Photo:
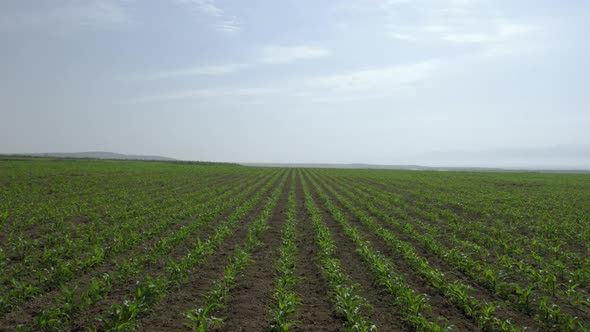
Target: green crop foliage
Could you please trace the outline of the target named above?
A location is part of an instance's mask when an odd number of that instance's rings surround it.
[[[292,173],[291,178],[292,183],[288,198],[288,209],[286,212],[286,221],[282,229],[281,246],[278,250],[279,255],[274,264],[274,268],[278,274],[275,280],[276,286],[273,292],[274,304],[269,308],[271,324],[270,329],[273,331],[287,331],[297,325],[298,321],[293,317],[301,303],[301,299],[296,293],[294,289],[302,280],[298,277],[294,275],[296,270],[296,255],[298,249],[296,243],[297,231],[296,233],[297,219],[297,214],[295,192],[295,173]]]
[[[368,301],[359,295],[356,290],[357,286],[353,283],[351,279],[342,269],[340,260],[334,257],[335,255],[336,247],[330,231],[323,221],[319,213],[319,210],[311,194],[305,181],[302,181],[306,207],[311,217],[314,230],[319,249],[320,268],[327,278],[331,295],[335,306],[335,310],[337,314],[344,318],[346,331],[367,331],[376,330],[375,324],[368,320],[365,315],[370,308]]]
[[[222,324],[222,320],[212,315],[217,311],[222,308],[229,293],[235,286],[238,274],[245,269],[247,265],[253,262],[250,253],[253,249],[261,245],[260,238],[264,231],[268,229],[268,220],[277,203],[281,192],[286,181],[285,176],[267,200],[262,211],[258,217],[248,228],[248,235],[243,245],[235,251],[228,264],[221,279],[214,282],[211,288],[205,296],[202,307],[186,312],[185,317],[191,321],[184,325],[195,331],[205,331],[211,327],[217,327]]]
[[[509,301],[508,305],[528,315],[532,315],[548,330],[560,330],[545,312],[547,307],[540,305],[539,298],[544,294],[549,294],[556,298],[560,297],[558,293],[567,294],[567,285],[574,283],[580,278],[570,278],[574,275],[578,275],[583,269],[578,268],[570,272],[568,282],[560,285],[554,276],[559,274],[568,275],[560,264],[547,267],[547,270],[535,270],[525,260],[517,260],[505,254],[499,255],[499,260],[491,263],[488,262],[489,257],[498,254],[498,249],[491,253],[486,253],[486,247],[493,249],[492,240],[497,240],[499,247],[518,255],[527,253],[521,246],[527,242],[514,242],[512,234],[504,234],[493,237],[484,237],[474,232],[460,240],[456,235],[450,237],[440,237],[443,242],[451,241],[455,246],[451,248],[445,248],[432,236],[440,233],[439,229],[443,226],[441,218],[432,213],[414,209],[415,204],[432,210],[432,204],[417,204],[413,201],[414,206],[408,206],[416,214],[437,222],[436,226],[426,223],[424,219],[415,218],[402,211],[396,206],[388,205],[388,201],[400,205],[400,200],[394,195],[392,199],[390,190],[386,195],[381,182],[374,187],[366,184],[353,186],[341,180],[335,181],[333,177],[319,177],[341,186],[344,193],[353,199],[354,203],[347,206],[354,214],[359,213],[359,206],[363,206],[375,216],[400,230],[405,236],[409,236],[448,263],[472,278],[475,283],[491,290],[505,300]],[[522,305],[515,294],[519,283],[505,283],[506,278],[518,278],[514,272],[522,272],[519,278],[525,277],[523,284],[532,283],[537,290],[530,295],[528,303],[533,305]],[[391,234],[387,235],[387,231],[372,225],[374,231],[395,247],[396,251],[402,249],[413,261],[413,254]],[[472,308],[483,307],[472,299],[468,300],[474,304],[467,307],[461,296],[456,296],[456,304],[461,306],[466,315],[478,314],[478,310]],[[442,287],[441,280],[431,273],[423,262],[415,262],[416,266],[422,266],[422,273],[428,276],[432,283],[438,287]],[[561,313],[564,321],[572,321],[578,324],[576,328],[586,325],[579,317],[579,312]],[[472,223],[456,225],[456,217],[443,228],[456,228],[456,232],[461,233],[471,230]],[[547,261],[534,252],[528,252],[536,265],[546,266]],[[509,329],[512,324],[508,321],[496,320],[493,325],[503,330]],[[573,259],[571,254],[556,253],[555,247],[542,245],[548,249],[547,254],[564,256]],[[486,241],[485,247],[463,239]],[[375,222],[361,215],[360,218],[369,225]],[[580,260],[575,260],[578,267],[584,263]],[[534,239],[533,243],[540,246],[541,241]],[[554,301],[553,306],[562,307]],[[552,269],[556,274],[549,273]],[[520,269],[513,269],[516,265]],[[480,255],[475,260],[476,254]]]
[[[423,331],[459,330],[461,326],[488,331],[589,331],[590,323],[590,174],[404,171],[386,170],[257,168],[215,164],[50,159],[42,158],[0,158],[0,323],[0,329],[24,331],[112,330],[135,330],[161,310],[163,299],[169,300],[202,275],[202,267],[214,258],[224,273],[207,279],[206,289],[177,314],[179,330],[185,324],[196,331],[223,329],[224,308],[248,265],[263,264],[273,274],[261,317],[270,331],[298,330],[310,322],[304,295],[297,292],[306,287],[307,275],[301,277],[302,263],[318,269],[312,280],[321,280],[330,317],[341,321],[343,331],[373,331],[379,327],[382,310],[363,290],[370,289],[389,301],[391,314],[410,330]],[[355,271],[372,281],[362,286],[347,273],[348,263],[338,257],[354,257]],[[233,242],[228,261],[218,261],[218,251]],[[252,261],[252,254],[262,248],[268,250],[267,261]],[[264,235],[272,232],[274,247],[264,248]],[[455,312],[453,317],[444,317],[447,309]]]

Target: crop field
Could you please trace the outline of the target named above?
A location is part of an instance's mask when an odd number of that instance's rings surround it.
[[[0,331],[416,331],[588,331],[590,327],[590,174],[503,173],[268,168],[153,162],[31,159],[0,159]]]

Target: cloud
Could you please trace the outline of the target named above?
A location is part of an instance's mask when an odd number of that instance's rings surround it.
[[[320,58],[329,56],[333,53],[328,49],[319,47],[303,46],[267,46],[262,49],[261,55],[263,63],[274,64],[284,64],[293,62],[298,60]]]
[[[123,78],[123,80],[148,80],[165,79],[196,76],[213,76],[230,74],[244,70],[259,67],[266,65],[285,65],[300,60],[309,60],[331,55],[332,53],[329,49],[316,47],[304,46],[278,47],[280,46],[268,46],[260,48],[257,60],[253,60],[249,62],[197,66],[182,68],[171,70],[165,70],[149,74],[141,75],[133,75]]]
[[[301,84],[305,87],[297,90],[293,95],[302,98],[307,101],[316,102],[332,102],[369,99],[387,97],[400,94],[406,88],[416,83],[428,80],[440,68],[446,63],[439,60],[427,60],[427,61],[378,67],[374,68],[318,77],[307,79]]]
[[[246,88],[242,87],[226,88],[191,89],[188,90],[174,91],[142,97],[132,98],[121,101],[117,104],[126,104],[124,105],[150,103],[197,99],[208,100],[213,99],[219,101],[235,101],[239,99],[242,99],[246,101],[250,99],[276,93],[280,91],[279,89],[275,88],[251,87]]]
[[[486,27],[487,32],[465,32],[464,30],[449,32],[443,32],[440,36],[441,40],[454,43],[467,43],[478,44],[505,43],[522,37],[523,38],[534,30],[533,24],[528,24],[508,21],[504,20],[490,20],[488,21],[480,22],[480,24]],[[479,30],[483,30],[481,26]]]
[[[212,21],[211,26],[216,31],[231,33],[239,32],[241,28],[240,24],[235,17],[232,17],[226,14],[224,10],[217,5],[214,0],[176,0],[177,3],[189,6],[197,13],[208,18]]]
[[[441,36],[441,40],[456,43],[485,43],[492,42],[497,40],[497,36],[489,34],[477,33],[449,33]]]
[[[148,79],[155,79],[176,78],[190,76],[212,76],[228,74],[250,67],[252,65],[246,64],[222,64],[220,65],[213,65],[193,67],[184,68],[180,69],[156,72],[156,73],[141,77]]]
[[[398,40],[407,41],[417,41],[417,39],[416,37],[409,34],[399,33],[394,32],[390,34],[391,37]]]
[[[196,10],[205,15],[213,17],[219,17],[217,18],[223,17],[224,13],[220,8],[216,6],[212,0],[178,0],[176,1],[182,4],[189,4],[193,6]]]
[[[403,93],[405,89],[417,83],[427,80],[441,68],[451,63],[440,60],[433,59],[414,63],[384,66],[329,75],[310,77],[304,77],[294,80],[281,80],[268,83],[264,86],[252,87],[228,87],[174,91],[157,94],[126,99],[118,103],[123,104],[138,104],[187,100],[199,100],[211,102],[234,103],[263,103],[272,99],[284,101],[288,99],[310,103],[338,102],[389,97]],[[207,67],[202,67],[193,70],[166,72],[173,76],[194,74],[208,71]]]
[[[343,92],[353,92],[372,91],[399,87],[399,86],[421,81],[429,77],[435,69],[439,67],[440,61],[433,60],[403,65],[395,65],[351,72],[321,77],[310,80],[310,85],[319,88],[325,88]]]
[[[43,6],[39,6],[29,10],[22,10],[10,13],[0,15],[0,27],[19,30],[25,29],[44,30],[50,30],[61,29],[68,30],[73,27],[88,30],[109,30],[122,28],[133,24],[136,21],[128,14],[123,6],[117,2],[111,1],[92,0],[90,1],[74,1],[56,2],[60,4],[50,8],[43,8]]]
[[[230,33],[240,32],[241,28],[238,22],[234,20],[222,20],[213,24],[213,28],[218,31]]]
[[[359,0],[346,10],[363,15],[361,20],[371,20],[374,30],[381,29],[383,34],[396,41],[416,43],[422,46],[433,47],[445,52],[454,50],[459,57],[469,53],[479,52],[507,56],[511,54],[520,54],[523,48],[531,50],[540,48],[538,44],[547,44],[537,37],[543,34],[542,28],[546,30],[549,22],[545,19],[524,14],[517,16],[513,14],[508,17],[505,9],[499,7],[497,2],[486,0],[372,0],[368,2]]]
[[[543,36],[540,26],[549,26],[551,22],[545,22],[542,24],[529,22],[524,23],[499,19],[501,20],[491,20],[486,23],[489,27],[487,32],[483,33],[473,32],[451,32],[441,33],[440,40],[450,45],[469,46],[476,46],[476,51],[465,55],[461,58],[481,60],[492,59],[502,57],[510,57],[536,53],[549,50],[553,47]]]

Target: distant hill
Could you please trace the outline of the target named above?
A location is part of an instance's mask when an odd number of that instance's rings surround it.
[[[133,155],[123,154],[108,152],[77,152],[75,153],[42,153],[20,154],[22,155],[38,157],[63,158],[83,158],[100,159],[123,160],[145,160],[168,161],[175,161],[175,159],[167,157],[158,156],[140,155]]]

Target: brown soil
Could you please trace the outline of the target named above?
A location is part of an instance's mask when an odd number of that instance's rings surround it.
[[[260,241],[264,244],[253,251],[252,256],[254,263],[249,265],[237,281],[236,287],[232,290],[224,308],[217,316],[223,319],[222,331],[264,331],[269,329],[270,323],[269,309],[273,301],[272,292],[275,286],[274,280],[276,275],[273,266],[278,254],[277,250],[281,245],[281,231],[286,219],[286,212],[288,208],[288,196],[290,188],[293,184],[289,173],[288,178],[275,208],[268,222],[270,227],[265,233]]]
[[[297,201],[296,200],[298,215],[298,234],[297,245],[298,249],[297,260],[297,275],[301,277],[302,281],[295,289],[296,293],[301,297],[302,303],[297,319],[299,322],[296,326],[295,330],[302,331],[339,331],[342,327],[342,321],[335,317],[328,295],[326,281],[322,275],[317,262],[318,250],[310,218],[303,204],[304,198],[301,182],[301,178],[297,177],[296,195]]]
[[[322,218],[329,228],[334,239],[337,249],[337,257],[342,262],[342,266],[346,272],[351,276],[354,282],[358,284],[359,295],[368,300],[373,309],[369,314],[369,318],[377,327],[381,331],[400,331],[409,330],[409,327],[405,326],[402,321],[402,316],[393,304],[393,301],[389,294],[375,285],[370,272],[358,253],[353,243],[344,232],[342,228],[332,217],[312,187],[310,186],[314,200],[320,210]]]
[[[184,316],[187,311],[199,308],[200,300],[210,288],[213,282],[220,279],[223,275],[224,269],[237,246],[241,245],[244,241],[247,235],[247,227],[260,213],[264,205],[265,200],[263,197],[257,206],[243,222],[239,224],[238,229],[224,241],[213,256],[203,265],[195,271],[189,282],[183,285],[178,289],[171,292],[156,306],[155,306],[150,314],[139,321],[139,328],[143,331],[168,331],[187,330],[182,324],[189,322]],[[281,180],[277,180],[274,185],[269,191],[269,195],[276,187]]]
[[[64,221],[71,224],[75,227],[77,225],[82,224],[86,224],[92,221],[91,220],[89,217],[85,216],[72,216],[64,218]]]

